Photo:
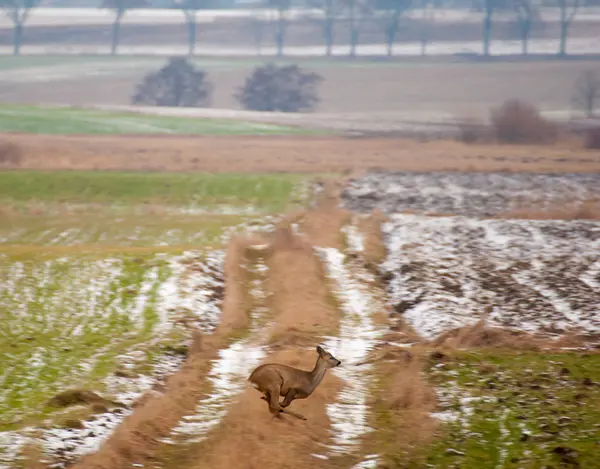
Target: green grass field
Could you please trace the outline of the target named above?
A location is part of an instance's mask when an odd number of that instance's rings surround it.
[[[17,132],[41,134],[173,134],[196,135],[287,135],[316,133],[306,129],[263,123],[188,117],[170,117],[146,115],[135,113],[123,113],[72,108],[46,107],[10,105],[0,105],[0,132]]]
[[[173,325],[180,316],[195,315],[208,327],[217,319],[202,314],[194,305],[201,305],[214,280],[206,275],[205,258],[223,250],[228,236],[234,233],[265,229],[272,221],[271,216],[306,204],[308,178],[301,175],[173,174],[157,173],[8,171],[0,174],[0,277],[7,280],[0,282],[0,321],[4,324],[0,338],[0,362],[7,365],[0,373],[0,432],[39,424],[41,420],[63,421],[68,413],[48,406],[48,400],[67,388],[76,386],[101,392],[110,399],[116,390],[107,388],[106,380],[119,368],[123,355],[135,351],[143,354],[134,372],[151,372],[150,362],[170,344],[177,347],[190,333]],[[185,261],[179,257],[187,252],[195,253]]]
[[[440,390],[443,411],[454,417],[443,432],[443,436],[430,449],[426,467],[439,468],[510,468],[575,467],[590,469],[600,467],[598,456],[600,411],[600,385],[600,354],[585,355],[576,353],[545,354],[536,352],[525,353],[481,351],[461,353],[457,359],[429,371],[432,381]]]
[[[50,202],[130,204],[145,204],[152,203],[184,207],[215,206],[222,205],[242,207],[253,207],[261,210],[278,212],[284,210],[301,196],[296,189],[308,180],[308,176],[292,174],[244,174],[224,173],[220,174],[198,173],[189,174],[179,173],[107,172],[81,171],[5,171],[0,173],[0,200],[6,203],[31,201]]]

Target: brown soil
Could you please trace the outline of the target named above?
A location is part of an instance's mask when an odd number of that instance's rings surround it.
[[[596,172],[600,170],[600,150],[582,150],[574,146],[490,145],[471,145],[453,141],[437,141],[425,142],[396,138],[359,138],[301,136],[295,137],[201,137],[169,136],[72,136],[11,134],[3,137],[22,148],[22,169],[132,170],[240,172],[334,172],[376,169],[416,171],[485,171],[534,172]]]
[[[199,461],[194,467],[215,469],[244,468],[305,468],[314,463],[312,453],[319,450],[318,443],[327,443],[329,420],[326,413],[326,404],[333,401],[341,383],[336,377],[329,373],[309,398],[293,402],[291,409],[305,416],[309,420],[302,422],[288,416],[276,421],[269,412],[267,405],[255,389],[248,387],[231,407],[220,425],[198,452]],[[273,362],[286,364],[308,370],[313,367],[317,356],[315,348],[323,332],[332,332],[340,319],[329,299],[322,269],[310,244],[289,229],[278,228],[268,261],[269,269],[268,289],[272,296],[271,304],[275,322],[270,331],[270,337],[279,341],[277,351],[271,353],[266,363]],[[310,343],[309,349],[300,349],[285,339],[299,337]]]

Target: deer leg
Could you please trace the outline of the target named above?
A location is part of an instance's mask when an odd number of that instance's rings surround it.
[[[265,397],[268,403],[269,407],[269,411],[275,416],[280,417],[279,413],[282,410],[280,406],[278,398],[279,394],[278,391],[271,390],[265,393]]]
[[[284,408],[289,406],[293,400],[295,396],[296,392],[294,390],[290,389],[286,395],[283,401],[280,405]]]

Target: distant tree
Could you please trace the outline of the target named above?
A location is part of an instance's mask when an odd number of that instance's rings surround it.
[[[6,13],[13,23],[13,55],[19,55],[22,43],[22,39],[26,21],[27,21],[30,11],[34,8],[39,5],[39,0],[0,0],[0,6]]]
[[[596,108],[600,102],[600,77],[594,71],[588,70],[582,73],[577,79],[575,83],[575,88],[572,100],[574,107],[585,112],[587,117],[594,117]]]
[[[560,11],[560,44],[558,53],[561,57],[566,55],[566,46],[568,35],[568,31],[569,27],[581,4],[581,0],[557,0],[557,4]]]
[[[250,22],[252,33],[257,45],[259,55],[262,55],[262,48],[265,31],[266,26],[271,23],[271,15],[269,10],[265,8],[267,2],[260,2],[262,3],[255,4],[255,8],[253,13],[250,18]]]
[[[427,52],[427,48],[434,25],[435,19],[435,11],[440,6],[441,0],[420,0],[420,7],[422,11],[422,21],[419,34],[421,47],[421,55],[425,56]]]
[[[383,13],[383,26],[385,38],[387,46],[387,55],[390,56],[393,54],[393,48],[397,33],[400,27],[400,21],[403,16],[410,8],[412,4],[412,0],[385,0],[381,6]]]
[[[319,19],[323,32],[326,49],[326,55],[331,57],[334,40],[334,32],[336,19],[343,6],[341,0],[308,0],[308,6],[322,11],[322,18]]]
[[[259,111],[269,111],[296,112],[312,110],[319,102],[317,86],[322,81],[322,77],[317,74],[303,71],[298,65],[279,66],[272,64],[268,64],[255,68],[244,84],[236,93],[234,97],[244,109]]]
[[[120,39],[120,33],[121,21],[127,10],[147,6],[147,0],[102,0],[100,8],[107,9],[112,9],[115,13],[115,19],[113,23],[112,35],[111,52],[112,55],[116,55]]]
[[[482,30],[483,40],[483,55],[487,57],[490,55],[490,48],[493,24],[493,17],[495,13],[501,10],[505,11],[509,9],[511,0],[481,0],[481,7],[480,9],[483,13],[483,26]]]
[[[350,36],[350,56],[355,57],[356,55],[356,48],[358,44],[362,28],[365,21],[373,16],[373,4],[372,0],[343,0],[342,4],[344,9],[347,11],[348,17]]]
[[[531,31],[535,21],[539,20],[539,14],[537,9],[532,0],[512,0],[510,5],[515,13],[517,18],[517,24],[522,43],[522,55],[528,55],[528,45]]]
[[[493,22],[493,15],[496,10],[497,6],[497,0],[483,0],[483,12],[484,16],[483,21],[483,56],[489,56],[490,48],[491,37]]]
[[[283,52],[288,24],[288,13],[291,6],[291,0],[267,0],[269,7],[276,10],[277,14],[276,18],[275,39],[277,50],[277,56],[283,56]]]
[[[156,72],[149,73],[137,87],[132,99],[132,105],[146,105],[180,107],[207,107],[210,103],[213,87],[204,71],[195,67],[184,57],[172,57],[166,65]]]
[[[203,8],[207,0],[174,0],[173,8],[181,9],[185,17],[188,31],[188,55],[193,56],[195,51],[196,41],[197,11]]]

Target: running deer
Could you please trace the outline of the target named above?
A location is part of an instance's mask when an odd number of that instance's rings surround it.
[[[261,365],[254,370],[248,379],[251,384],[264,395],[260,398],[267,401],[271,414],[275,417],[281,418],[280,413],[285,413],[302,420],[308,420],[303,416],[286,409],[294,399],[304,399],[311,395],[322,380],[327,370],[339,366],[342,362],[319,346],[317,346],[318,358],[312,371],[306,371],[281,364],[267,364]],[[279,396],[285,397],[283,402],[279,403]]]

